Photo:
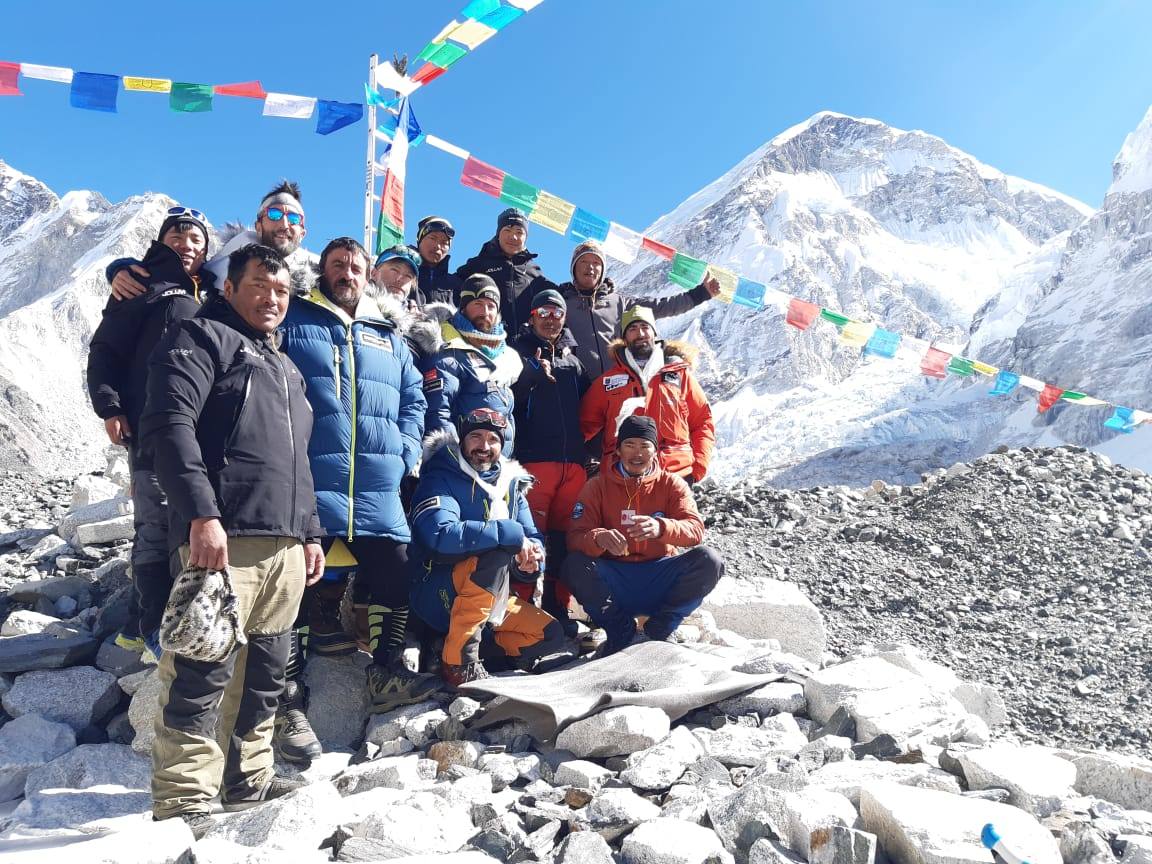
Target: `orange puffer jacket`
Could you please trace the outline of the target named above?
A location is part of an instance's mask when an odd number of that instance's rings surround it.
[[[705,477],[715,442],[715,427],[706,397],[692,371],[696,352],[691,346],[673,341],[663,343],[666,363],[645,386],[638,374],[623,358],[625,343],[619,340],[611,346],[618,365],[595,379],[582,401],[580,414],[581,430],[586,442],[603,432],[603,460],[605,465],[613,461],[616,444],[616,432],[624,412],[650,416],[656,421],[660,465],[666,471],[698,481]]]

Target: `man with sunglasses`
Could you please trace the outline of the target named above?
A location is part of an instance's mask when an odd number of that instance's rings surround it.
[[[295,182],[284,180],[271,190],[261,202],[253,230],[225,231],[220,238],[224,246],[205,266],[206,271],[213,272],[216,286],[221,286],[227,274],[229,254],[248,244],[257,243],[274,249],[289,263],[294,293],[306,293],[314,280],[313,266],[317,256],[300,246],[307,232],[299,187]],[[113,294],[117,299],[128,299],[144,292],[145,286],[140,280],[149,278],[148,269],[135,259],[125,258],[111,262],[105,271]]]
[[[418,223],[417,246],[420,262],[418,270],[420,306],[435,302],[456,305],[463,279],[449,271],[450,251],[455,232],[453,226],[446,218],[434,215],[425,217]]]
[[[477,408],[463,415],[454,427],[429,436],[411,515],[413,535],[413,610],[432,630],[445,634],[440,675],[452,687],[489,677],[484,661],[509,663],[524,670],[545,671],[540,667],[568,660],[561,627],[550,615],[509,593],[512,574],[521,580],[532,579],[543,564],[544,550],[524,493],[531,479],[518,464],[501,456],[509,421],[505,415],[491,408]]]
[[[547,565],[542,588],[542,608],[560,621],[568,636],[576,636],[576,623],[569,620],[567,605],[571,595],[556,581],[566,555],[565,535],[576,500],[587,479],[584,466],[587,456],[579,420],[581,398],[590,386],[582,364],[574,352],[576,343],[566,325],[566,304],[559,292],[548,289],[537,294],[532,301],[529,321],[511,343],[523,360],[524,370],[513,386],[516,425],[519,432],[515,441],[514,456],[535,479],[526,496],[536,525],[546,538]],[[534,583],[515,583],[514,588],[522,599],[531,602]]]
[[[202,211],[183,207],[171,207],[142,262],[150,274],[144,294],[123,303],[110,298],[90,343],[87,370],[87,383],[94,411],[103,419],[110,442],[128,448],[131,467],[135,534],[131,558],[135,591],[128,624],[115,640],[118,646],[138,652],[143,651],[146,639],[153,641],[153,652],[158,654],[153,636],[158,629],[172,583],[169,564],[167,502],[159,486],[151,457],[139,448],[137,433],[145,402],[149,355],[171,323],[193,317],[199,308],[201,289],[212,285],[214,277],[202,267],[209,247],[209,229]]]

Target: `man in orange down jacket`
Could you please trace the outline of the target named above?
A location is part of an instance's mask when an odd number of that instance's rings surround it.
[[[654,419],[644,416],[628,416],[620,425],[615,462],[585,485],[574,508],[567,538],[569,553],[560,575],[595,625],[604,629],[607,637],[601,652],[603,657],[629,646],[637,635],[635,615],[648,615],[643,635],[652,640],[668,640],[683,619],[700,605],[722,577],[725,564],[713,549],[700,545],[705,529],[687,483],[661,468],[657,460],[657,429]]]
[[[610,348],[618,364],[595,379],[581,402],[580,423],[584,440],[590,441],[602,432],[604,465],[608,465],[616,449],[618,427],[625,418],[634,414],[646,415],[654,420],[657,431],[657,448],[660,467],[694,484],[705,477],[715,441],[715,428],[707,399],[692,371],[696,353],[693,347],[677,342],[665,342],[657,338],[654,314],[646,307],[636,306],[626,311],[621,321],[623,339]]]

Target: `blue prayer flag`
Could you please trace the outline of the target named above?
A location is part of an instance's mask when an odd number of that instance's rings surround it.
[[[494,12],[499,9],[501,5],[500,0],[471,0],[464,9],[462,14],[465,18],[480,19]]]
[[[766,285],[741,277],[738,281],[736,290],[732,299],[733,303],[755,309],[763,308],[763,300],[766,290]]]
[[[579,242],[590,239],[602,242],[607,238],[610,227],[610,221],[577,207],[572,217],[567,236],[571,239]]]
[[[425,137],[409,103],[408,110],[408,142],[414,146],[419,138],[420,142]],[[378,119],[378,129],[390,136],[394,136],[399,122],[398,116],[389,112],[384,112]]]
[[[352,124],[356,123],[363,117],[363,105],[359,103],[348,103],[326,100],[318,100],[319,110],[317,118],[316,133],[326,135]]]
[[[70,106],[77,108],[116,113],[116,103],[120,77],[115,75],[83,72],[75,72],[72,82],[70,93]]]
[[[1006,395],[1013,391],[1019,383],[1020,377],[1018,374],[1008,371],[1000,371],[997,376],[996,380],[990,394],[996,396]]]
[[[1104,427],[1124,433],[1132,433],[1136,427],[1133,417],[1134,412],[1132,408],[1116,406],[1112,415],[1104,423]]]
[[[894,358],[901,339],[900,334],[877,326],[862,350],[865,356],[871,355],[889,358]]]
[[[499,31],[524,14],[523,10],[510,6],[502,6],[476,20],[480,23],[490,27],[495,30]]]

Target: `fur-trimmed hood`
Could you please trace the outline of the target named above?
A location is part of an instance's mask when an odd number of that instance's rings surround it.
[[[424,356],[430,356],[439,352],[444,345],[441,324],[451,318],[457,310],[451,304],[436,302],[429,302],[423,309],[423,318],[414,318],[405,332],[406,336],[414,343]]]
[[[423,448],[422,469],[426,471],[433,458],[446,449],[450,451],[449,455],[453,465],[459,452],[460,443],[457,431],[454,427],[446,427],[427,434],[423,440]],[[501,456],[501,478],[511,476],[513,482],[519,483],[522,491],[526,491],[534,482],[534,477],[528,473],[518,461]]]
[[[228,222],[216,233],[221,250],[209,264],[216,277],[216,290],[222,292],[227,269],[227,257],[233,251],[246,244],[260,242],[255,231],[238,222]],[[289,266],[293,293],[299,295],[308,294],[318,278],[318,256],[301,246],[286,259]]]
[[[665,355],[666,365],[676,363],[684,363],[690,368],[694,368],[700,351],[691,344],[677,340],[656,340],[662,347]],[[613,356],[620,365],[628,366],[623,357],[626,342],[622,339],[616,339],[610,344],[609,349]]]

